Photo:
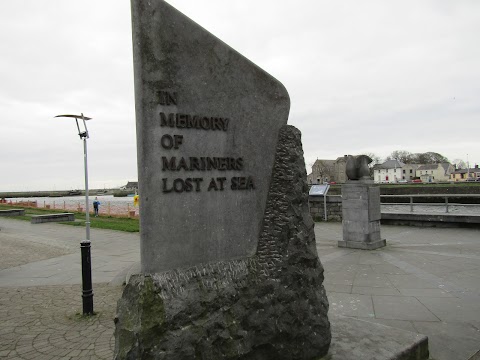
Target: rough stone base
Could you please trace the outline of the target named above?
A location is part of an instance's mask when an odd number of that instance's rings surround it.
[[[429,358],[428,339],[425,335],[418,334],[403,330],[354,318],[340,317],[331,317],[332,335],[332,343],[328,355],[319,360],[357,360],[361,359],[376,360],[425,360]]]
[[[161,273],[132,276],[118,302],[115,335],[115,359],[251,359],[266,360],[317,359],[327,353],[331,340],[330,325],[328,319],[328,302],[323,284],[323,269],[317,254],[313,222],[308,207],[308,187],[299,130],[285,125],[280,131],[271,183],[256,254],[250,258],[202,264],[191,268],[176,269]]]
[[[386,241],[387,240],[383,239],[382,240],[371,242],[362,242],[348,241],[342,240],[338,241],[338,247],[350,248],[355,249],[372,250],[380,248],[386,246]]]

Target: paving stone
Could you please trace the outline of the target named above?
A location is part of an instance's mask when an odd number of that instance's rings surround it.
[[[480,321],[480,302],[478,298],[473,298],[470,300],[466,300],[453,297],[449,298],[429,297],[418,297],[419,301],[440,319],[446,322],[459,322]],[[422,319],[416,319],[420,321]]]
[[[376,287],[360,286],[356,286],[354,285],[351,290],[351,293],[355,294],[372,295],[400,295],[400,291],[393,287]]]
[[[406,296],[421,297],[454,297],[453,295],[443,290],[438,288],[436,289],[401,289],[403,288],[399,289],[399,290],[401,294]]]
[[[393,288],[393,286],[389,279],[385,275],[381,274],[371,271],[366,272],[360,271],[356,273],[353,284],[354,286],[373,287]]]
[[[375,317],[383,319],[409,320],[426,321],[441,321],[420,302],[416,298],[412,297],[382,296],[372,296],[375,312]]]
[[[350,316],[362,318],[374,318],[374,312],[371,297],[366,295],[335,293],[330,292],[329,297],[330,307],[329,314],[332,314],[346,316]]]
[[[414,321],[413,324],[419,333],[429,333],[429,340],[431,357],[436,360],[442,360],[463,359],[468,360],[475,352],[480,350],[480,330],[472,327],[467,327],[459,322],[442,322],[438,323]]]
[[[434,289],[438,289],[438,285],[429,281],[420,278],[415,275],[395,275],[387,274],[386,276],[396,288],[412,289],[416,288],[417,289],[423,289],[427,288]]]
[[[327,296],[329,292],[347,293],[351,293],[352,291],[352,286],[350,285],[344,285],[332,284],[324,283],[325,290],[327,291]]]

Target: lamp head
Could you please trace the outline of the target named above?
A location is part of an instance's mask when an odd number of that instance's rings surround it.
[[[89,137],[88,130],[85,121],[93,119],[89,117],[85,117],[82,112],[81,115],[74,115],[70,114],[60,115],[55,116],[55,117],[59,117],[74,118],[76,122],[78,131],[78,136],[79,134],[80,139],[88,139]],[[82,119],[84,127],[84,131],[80,130],[80,127],[78,123],[78,119]]]

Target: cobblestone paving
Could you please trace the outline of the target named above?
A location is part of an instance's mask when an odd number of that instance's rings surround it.
[[[113,358],[114,340],[113,334],[114,326],[113,320],[116,307],[116,300],[120,297],[122,288],[103,284],[94,284],[94,307],[96,316],[86,318],[81,316],[82,310],[81,289],[80,285],[7,288],[1,288],[0,307],[0,358],[19,359],[109,359]]]

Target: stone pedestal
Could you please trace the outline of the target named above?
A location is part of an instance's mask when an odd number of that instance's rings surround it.
[[[370,181],[350,181],[342,186],[342,194],[343,240],[338,242],[338,246],[341,247],[370,250],[376,249],[386,245],[386,240],[381,238],[380,229],[380,221],[381,217],[380,206],[380,191],[378,187],[374,187]]]

